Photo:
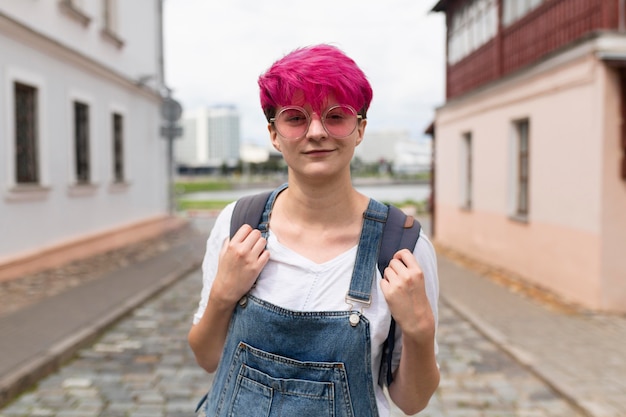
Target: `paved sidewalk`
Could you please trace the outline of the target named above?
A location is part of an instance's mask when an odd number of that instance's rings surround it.
[[[116,269],[99,278],[42,300],[10,314],[0,317],[0,403],[0,407],[44,376],[57,369],[75,354],[77,350],[93,341],[109,326],[160,291],[168,287],[186,273],[198,267],[205,248],[205,237],[201,238],[196,235],[191,235],[193,239],[177,245],[164,252],[140,262]]]
[[[441,256],[439,260],[439,271],[442,300],[474,325],[479,331],[506,351],[586,414],[593,417],[626,417],[626,317],[592,314],[564,313],[517,294]]]

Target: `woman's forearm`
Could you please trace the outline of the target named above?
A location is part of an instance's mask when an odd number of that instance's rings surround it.
[[[413,415],[424,409],[428,404],[429,400],[439,385],[440,376],[434,351],[434,338],[431,343],[421,344],[414,341],[407,337],[403,337],[403,347],[399,366],[395,373],[393,382],[389,388],[389,394],[394,403],[407,415]]]
[[[216,370],[222,354],[231,317],[235,307],[229,303],[219,302],[209,297],[207,306],[201,320],[190,329],[188,336],[188,341],[191,348],[199,365],[208,372],[212,373]]]

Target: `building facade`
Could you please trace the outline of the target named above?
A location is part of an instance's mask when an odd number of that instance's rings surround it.
[[[400,141],[394,144],[395,155],[392,167],[394,174],[398,174],[413,175],[430,172],[432,161],[432,141],[428,139],[418,140]]]
[[[175,148],[176,162],[179,167],[183,167],[187,170],[213,170],[225,165],[232,167],[236,166],[240,158],[240,118],[238,110],[233,106],[215,106],[211,107],[205,107],[190,111],[186,111],[183,116],[183,136],[176,141]]]
[[[163,82],[161,0],[58,0],[42,1],[2,0],[0,8],[0,279],[94,253],[160,232],[172,222],[168,214],[166,143],[159,135]]]
[[[411,138],[408,130],[397,130],[392,129],[372,130],[366,129],[364,139],[355,150],[355,160],[359,163],[370,164],[379,164],[390,169],[394,174],[400,174],[413,175],[429,171],[431,159],[431,142],[429,138],[418,140]]]
[[[530,283],[556,293],[563,299],[593,310],[626,312],[626,144],[626,42],[624,0],[440,0],[432,10],[446,13],[447,31],[446,103],[436,111],[434,126],[435,154],[435,220],[436,240],[442,245],[514,274]]]
[[[366,163],[376,163],[383,161],[390,163],[396,158],[396,144],[402,142],[410,142],[410,134],[408,130],[396,130],[392,129],[380,130],[370,130],[366,129],[363,141],[355,148],[355,156]]]

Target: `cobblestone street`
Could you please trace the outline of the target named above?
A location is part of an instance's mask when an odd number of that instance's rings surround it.
[[[476,331],[469,323],[461,318],[450,308],[442,303],[440,307],[439,334],[438,333],[439,351],[438,359],[441,369],[441,380],[439,389],[426,410],[419,414],[420,416],[439,417],[573,417],[582,416],[565,401],[554,393],[549,387]],[[394,417],[402,416],[402,413],[396,413]]]
[[[196,307],[201,284],[200,271],[195,271],[158,296],[138,308],[108,331],[91,347],[80,351],[77,357],[56,373],[42,380],[33,390],[22,395],[0,411],[0,417],[194,417],[195,405],[209,387],[210,377],[196,365],[186,340],[192,314]],[[452,416],[475,417],[575,417],[580,415],[538,379],[484,338],[443,303],[440,314],[439,341],[442,378],[439,390],[429,406],[419,415],[434,417]],[[394,411],[393,417],[404,415],[398,411]]]

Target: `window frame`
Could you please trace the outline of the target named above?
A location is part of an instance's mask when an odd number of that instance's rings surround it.
[[[106,142],[107,155],[111,155],[107,165],[108,191],[111,193],[122,193],[127,191],[132,184],[129,153],[131,149],[129,141],[130,123],[129,113],[127,107],[120,103],[113,103],[109,105],[106,132],[107,137]],[[123,167],[122,168],[124,177],[121,182],[117,179],[115,171],[115,136],[114,115],[117,114],[122,118],[122,155],[121,155]]]
[[[98,142],[96,137],[97,109],[95,105],[96,101],[90,93],[81,89],[72,88],[67,95],[66,108],[66,138],[65,145],[68,170],[67,172],[68,194],[71,197],[87,197],[95,195],[99,186],[98,180],[97,159],[96,160]],[[86,135],[87,143],[85,155],[88,168],[88,177],[86,181],[80,178],[78,170],[78,166],[80,162],[77,157],[77,137],[80,132],[77,132],[76,107],[76,103],[81,103],[87,106],[88,110],[88,122],[86,128]]]
[[[513,24],[525,16],[533,11],[547,0],[502,0],[502,26],[507,27]]]
[[[72,102],[72,132],[73,178],[76,186],[84,186],[93,184],[93,165],[91,156],[92,144],[93,142],[91,132],[91,105],[84,100],[74,99]],[[78,111],[81,107],[85,112],[84,126],[79,125],[80,121]],[[86,172],[81,172],[83,168]]]
[[[497,35],[498,27],[498,4],[497,0],[473,0],[465,4],[455,11],[451,17],[448,32],[447,47],[448,51],[447,58],[448,65],[453,65],[460,61],[491,40]]]
[[[16,186],[21,187],[25,186],[29,187],[41,185],[41,174],[40,151],[41,145],[39,139],[39,133],[41,130],[39,123],[39,112],[40,102],[39,91],[37,87],[17,80],[12,83],[12,98],[13,110],[11,115],[13,128],[13,135],[10,137],[13,144],[13,151],[11,157],[13,160],[13,180]],[[20,97],[23,93],[30,95],[26,98],[31,102],[27,104],[28,122],[33,124],[26,128],[27,133],[25,140],[28,143],[24,143],[19,139],[24,139],[22,134],[21,122],[22,117],[18,114]],[[22,178],[21,172],[25,170],[21,166],[25,163],[31,167]],[[31,148],[25,152],[19,151],[22,147]],[[21,154],[26,154],[23,158]]]
[[[473,173],[474,157],[474,143],[473,134],[470,130],[461,134],[461,139],[460,165],[461,183],[460,192],[461,204],[461,208],[465,210],[472,210],[474,203],[473,199],[474,177]]]
[[[517,122],[516,126],[518,138],[518,153],[517,184],[518,183],[516,205],[516,215],[522,217],[528,217],[529,211],[529,173],[530,151],[530,133],[529,135],[530,125],[528,119]]]
[[[111,124],[111,155],[112,169],[112,184],[124,184],[127,182],[126,165],[126,148],[125,144],[126,134],[126,118],[124,114],[118,111],[112,111],[110,120]],[[118,130],[117,120],[120,120],[121,129]]]
[[[531,178],[530,172],[531,164],[531,121],[529,117],[512,120],[511,125],[510,183],[510,219],[522,222],[528,222],[531,214],[530,196]]]
[[[47,153],[48,135],[46,127],[47,111],[45,104],[47,100],[47,85],[44,78],[39,74],[19,67],[7,66],[4,73],[4,91],[7,92],[4,111],[4,118],[7,122],[4,127],[0,125],[0,136],[6,136],[6,159],[0,163],[4,162],[4,168],[7,176],[4,196],[6,201],[13,202],[45,200],[48,196],[50,191],[49,180],[49,171],[48,167],[49,157]],[[36,112],[37,134],[37,161],[39,173],[38,183],[18,183],[16,173],[17,168],[16,161],[15,93],[14,88],[15,83],[25,84],[37,89],[37,108]]]
[[[101,10],[102,16],[102,22],[101,35],[103,39],[113,44],[117,49],[122,48],[125,44],[124,40],[120,37],[119,18],[119,2],[116,0],[102,0],[102,6]]]

